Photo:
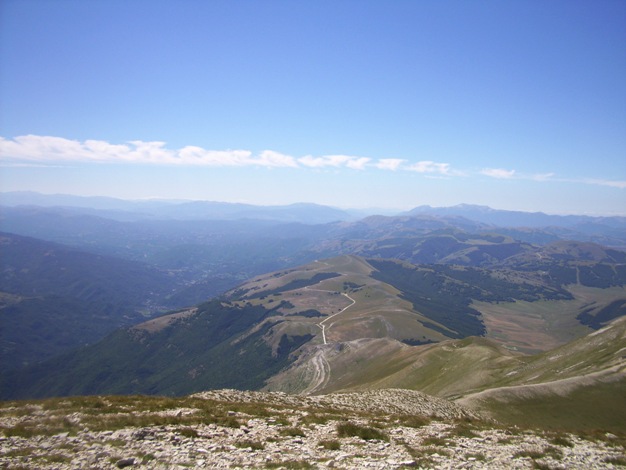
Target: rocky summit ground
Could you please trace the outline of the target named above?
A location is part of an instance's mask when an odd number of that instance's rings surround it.
[[[0,468],[15,469],[109,469],[123,468],[152,469],[217,468],[291,468],[395,469],[399,468],[476,469],[480,468],[509,469],[541,468],[562,469],[625,468],[626,456],[624,437],[602,432],[582,435],[502,427],[450,402],[409,390],[381,390],[368,392],[305,397],[286,394],[219,390],[178,398],[136,396],[79,397],[0,403]]]

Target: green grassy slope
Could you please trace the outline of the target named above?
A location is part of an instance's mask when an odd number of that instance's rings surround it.
[[[548,352],[530,357],[517,367],[513,367],[505,376],[493,383],[488,390],[466,396],[459,402],[488,412],[498,419],[508,423],[524,425],[531,422],[554,428],[562,427],[570,429],[594,426],[605,428],[611,426],[622,431],[626,429],[626,318],[621,318],[603,329]]]
[[[161,298],[173,288],[173,283],[165,274],[142,263],[84,252],[61,245],[7,233],[0,233],[0,354],[2,358],[1,370],[23,367],[99,340],[117,328],[140,322],[145,318],[143,314],[152,311]]]
[[[259,306],[238,307],[215,300],[202,305],[192,314],[177,317],[170,322],[164,322],[159,328],[138,326],[117,331],[102,341],[73,354],[64,355],[35,367],[3,376],[0,381],[0,396],[5,398],[101,394],[149,394],[180,395],[213,388],[230,388],[253,389],[261,387],[265,380],[285,366],[291,353],[305,342],[311,339],[311,335],[280,335],[274,350],[262,339],[278,323],[271,318],[274,312]],[[244,335],[253,325],[258,327]]]
[[[599,382],[592,385],[576,387],[566,394],[546,392],[522,396],[518,393],[507,397],[500,393],[500,399],[492,399],[484,401],[478,408],[486,412],[503,424],[525,427],[531,427],[573,432],[599,430],[622,433],[626,432],[626,379],[613,382]]]
[[[319,350],[301,358],[293,366],[272,379],[268,388],[274,390],[321,393],[388,388],[399,388],[412,389],[447,398],[456,398],[469,392],[482,390],[503,377],[525,357],[513,354],[484,338],[471,337],[461,340],[452,340],[421,346],[409,346],[388,338],[374,339],[362,339],[334,345],[320,346]],[[324,366],[323,379],[319,378],[320,363]],[[316,386],[310,386],[313,380],[317,380]]]
[[[519,306],[543,305],[554,328],[570,327],[580,309],[589,309],[590,316],[621,298],[623,288],[602,289],[580,286],[568,287],[542,282],[542,274],[439,265],[413,266],[390,260],[369,260],[347,255],[259,276],[216,300],[114,333],[103,342],[21,374],[2,378],[4,397],[107,393],[137,393],[178,395],[211,388],[267,389],[316,394],[334,391],[405,388],[453,399],[481,397],[473,406],[491,403],[495,414],[504,394],[483,400],[489,390],[508,390],[531,384],[542,385],[566,379],[575,385],[567,393],[589,393],[573,399],[583,401],[594,394],[593,385],[617,383],[610,374],[588,382],[579,380],[583,376],[595,377],[616,364],[610,363],[626,345],[615,335],[620,323],[546,353],[528,357],[512,351],[486,337],[467,336],[480,321],[476,300],[492,308],[491,316],[515,315]],[[573,307],[562,320],[555,311]]]
[[[597,428],[626,432],[626,318],[621,318],[607,327],[547,352],[531,356],[516,354],[498,345],[490,339],[474,337],[415,347],[411,347],[391,339],[364,339],[319,347],[270,380],[267,389],[294,392],[322,393],[390,388],[414,389],[434,395],[456,400],[461,404],[480,410],[507,424],[579,431]]]

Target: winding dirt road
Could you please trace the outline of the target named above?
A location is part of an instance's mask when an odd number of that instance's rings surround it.
[[[348,298],[352,303],[336,313],[327,317],[317,325],[322,329],[323,343],[327,345],[326,332],[326,327],[325,323],[336,316],[344,312],[349,308],[355,305],[356,301],[346,293],[342,293],[342,295]],[[332,292],[331,290],[326,292]]]
[[[305,394],[311,394],[318,390],[323,390],[329,381],[331,372],[329,364],[325,357],[323,349],[320,347],[315,353],[315,354],[311,359],[309,363],[313,370],[313,375],[307,389],[300,393]]]

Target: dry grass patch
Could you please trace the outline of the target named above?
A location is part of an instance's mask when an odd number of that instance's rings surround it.
[[[565,437],[561,435],[556,435],[552,437],[548,440],[554,445],[563,447],[567,447],[571,448],[574,447],[574,443],[572,441]]]
[[[486,460],[486,459],[485,455],[479,452],[477,453],[469,453],[465,454],[465,458],[468,459],[474,459],[474,460],[482,462]]]
[[[445,437],[437,436],[428,436],[423,439],[421,445],[425,446],[446,447],[449,443],[449,442]]]
[[[291,437],[304,437],[305,433],[301,428],[297,427],[286,427],[284,428],[279,430],[279,433],[284,436]]]
[[[540,450],[524,450],[516,452],[513,456],[513,458],[530,458],[534,460],[543,458],[550,457],[556,460],[561,460],[563,457],[563,452],[559,448],[552,446],[547,446]]]
[[[626,467],[626,456],[613,456],[609,457],[606,457],[603,462],[614,465],[622,466]]]
[[[197,438],[199,435],[196,429],[189,427],[184,427],[176,430],[176,432],[187,438]]]
[[[465,423],[459,423],[450,431],[450,435],[452,436],[470,438],[480,437],[480,435],[475,428],[471,424]]]
[[[307,461],[303,460],[288,460],[290,461],[274,462],[269,462],[265,464],[265,467],[271,469],[309,469],[314,468],[313,464]]]
[[[0,454],[4,457],[12,458],[15,457],[27,457],[32,455],[39,449],[35,447],[26,447],[24,448],[16,449],[12,449],[2,454]]]
[[[143,396],[121,396],[91,397],[90,396],[51,399],[29,402],[5,402],[0,404],[0,410],[4,416],[20,418],[37,416],[37,420],[24,420],[11,425],[0,426],[0,431],[7,437],[17,436],[27,438],[40,435],[47,436],[67,432],[72,435],[85,428],[94,431],[109,431],[131,427],[167,426],[192,426],[202,424],[215,424],[226,427],[238,428],[241,424],[237,416],[254,417],[266,417],[274,415],[264,406],[256,403],[227,403],[190,397],[178,398]]]
[[[50,436],[65,432],[72,434],[76,434],[81,428],[75,423],[64,417],[52,416],[48,416],[36,421],[27,421],[18,423],[12,426],[0,426],[0,431],[7,437],[15,437],[30,438],[36,436]]]
[[[244,440],[242,441],[238,441],[234,444],[236,447],[246,449],[244,448],[249,448],[253,450],[264,450],[265,446],[262,442],[258,441],[248,440]]]
[[[350,422],[345,422],[337,424],[337,433],[339,437],[358,437],[364,440],[375,440],[388,441],[389,439],[388,435],[379,429]]]
[[[394,422],[402,426],[413,428],[420,428],[425,426],[431,423],[431,419],[427,417],[414,415],[399,415],[392,418]]]
[[[318,442],[318,446],[319,446],[327,450],[339,450],[341,446],[340,442],[337,440],[332,439],[330,440],[323,440]]]

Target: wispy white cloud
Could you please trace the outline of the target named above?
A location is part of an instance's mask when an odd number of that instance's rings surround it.
[[[150,162],[152,163],[175,164],[185,165],[220,166],[243,166],[247,164],[252,157],[252,153],[244,150],[224,151],[207,150],[200,147],[192,146],[185,146],[177,152],[170,152],[173,154],[166,156],[159,162]]]
[[[448,175],[450,172],[450,165],[447,163],[439,163],[431,161],[421,161],[416,163],[412,164],[407,167],[407,170],[416,172],[421,173],[433,174]]]
[[[379,169],[396,171],[407,161],[403,159],[393,158],[386,158],[384,159],[379,159],[378,162],[372,165],[373,166]]]
[[[556,175],[553,173],[544,173],[540,174],[536,174],[532,175],[530,179],[534,180],[535,181],[547,181],[552,179]]]
[[[28,163],[30,162],[8,161],[4,161],[0,160],[0,168],[63,168],[67,166],[63,164],[48,164],[44,163],[34,162]]]
[[[41,164],[52,163],[121,163],[200,166],[247,166],[254,165],[268,167],[294,167],[298,166],[294,158],[277,152],[266,150],[255,156],[249,150],[209,150],[195,146],[186,146],[177,150],[168,149],[164,142],[131,141],[125,144],[112,144],[106,141],[88,140],[83,142],[57,137],[28,135],[16,137],[12,140],[0,138],[0,157],[12,161],[37,162]]]
[[[598,185],[618,188],[622,189],[626,189],[626,181],[615,180],[595,179],[586,179],[581,181],[587,184],[593,184]]]
[[[387,158],[373,162],[371,158],[338,154],[318,156],[309,155],[298,158],[270,150],[265,150],[255,155],[249,150],[211,150],[196,146],[188,146],[178,149],[168,149],[165,142],[157,141],[148,142],[137,140],[121,144],[113,144],[100,140],[87,140],[83,142],[58,137],[27,135],[10,139],[0,138],[0,157],[11,163],[63,164],[70,163],[122,163],[168,165],[227,167],[240,166],[258,166],[272,168],[284,167],[289,168],[346,168],[356,170],[364,170],[369,167],[387,170],[406,170],[428,174],[447,175],[450,171],[450,164],[430,161],[422,161],[409,165],[405,159]]]
[[[366,157],[359,157],[344,155],[331,155],[316,157],[308,155],[298,159],[298,161],[301,165],[312,168],[334,167],[336,168],[344,166],[353,169],[364,169],[366,165],[371,159]]]
[[[330,155],[317,157],[309,156],[297,158],[271,150],[265,150],[255,155],[249,150],[211,150],[196,146],[188,146],[178,149],[168,149],[165,142],[155,141],[148,142],[136,140],[121,144],[114,144],[99,140],[87,140],[83,142],[58,137],[27,135],[10,139],[0,138],[0,157],[12,163],[25,162],[42,164],[59,163],[123,163],[169,165],[226,167],[239,166],[258,166],[271,168],[286,167],[295,168],[300,167],[321,168],[325,167],[346,168],[358,170],[364,170],[372,158],[343,155]]]
[[[498,179],[506,179],[527,180],[539,182],[548,182],[546,181],[561,183],[583,184],[604,186],[622,189],[626,189],[626,181],[618,180],[613,180],[594,178],[562,178],[558,177],[553,173],[541,173],[529,175],[527,174],[520,174],[514,170],[510,170],[493,168],[484,169],[479,173]]]
[[[0,138],[0,156],[18,160],[32,161],[61,160],[73,160],[78,161],[85,158],[85,151],[79,142],[56,137],[38,136],[28,135],[26,136],[19,136],[12,140]]]
[[[346,162],[346,166],[349,168],[357,170],[363,170],[371,159],[367,157],[354,157]]]
[[[367,157],[337,154],[333,155],[295,157],[267,149],[256,154],[248,150],[211,150],[196,146],[186,146],[179,149],[168,148],[165,142],[136,140],[121,144],[114,144],[101,140],[90,140],[80,141],[51,136],[24,135],[9,139],[0,137],[0,167],[55,167],[86,163],[222,167],[240,167],[253,166],[269,168],[308,168],[319,169],[328,168],[358,170],[374,169],[392,171],[407,171],[419,173],[426,177],[468,177],[479,174],[502,180],[526,180],[540,182],[554,182],[587,184],[626,189],[626,181],[588,178],[571,179],[561,178],[553,173],[524,174],[511,169],[485,168],[477,172],[453,168],[447,163],[424,160],[413,163],[403,158],[384,158],[375,160]]]
[[[264,150],[257,158],[249,160],[253,164],[268,167],[290,167],[294,168],[298,166],[294,157],[277,152],[269,150]]]
[[[481,174],[491,177],[499,179],[512,179],[515,175],[515,170],[510,170],[494,168],[486,168],[481,171]]]
[[[100,156],[100,155],[110,157],[113,161],[122,159],[130,163],[146,163],[150,164],[169,163],[179,163],[180,160],[175,153],[165,148],[165,143],[156,141],[151,142],[137,141],[131,141],[129,146],[117,145],[111,147],[112,152],[93,152],[91,155]]]

